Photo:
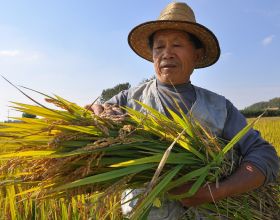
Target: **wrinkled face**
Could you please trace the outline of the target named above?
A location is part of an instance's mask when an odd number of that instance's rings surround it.
[[[153,38],[153,45],[152,49],[154,66],[157,78],[157,79],[163,83],[176,85],[188,82],[193,71],[202,54],[202,49],[196,49],[193,43],[189,39],[187,33],[182,31],[172,30],[163,30],[156,32]]]

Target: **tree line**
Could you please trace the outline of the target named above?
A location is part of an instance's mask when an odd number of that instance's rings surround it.
[[[253,118],[257,117],[262,114],[264,113],[263,117],[276,117],[280,116],[280,112],[279,108],[278,110],[269,110],[271,109],[263,110],[251,110],[243,109],[245,110],[240,110],[241,113],[247,118]]]

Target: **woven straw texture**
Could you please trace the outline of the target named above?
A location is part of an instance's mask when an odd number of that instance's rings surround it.
[[[151,35],[157,31],[161,30],[170,29],[179,30],[187,32],[192,34],[198,38],[202,42],[204,49],[204,55],[197,64],[196,68],[201,68],[209,66],[215,63],[219,59],[220,53],[220,49],[218,41],[216,37],[209,29],[202,25],[196,22],[195,16],[191,8],[185,3],[181,3],[173,2],[168,5],[160,14],[158,20],[146,22],[139,25],[134,28],[130,33],[128,37],[128,41],[130,46],[134,52],[143,58],[149,61],[153,62],[152,57],[152,52],[149,46],[148,40]]]

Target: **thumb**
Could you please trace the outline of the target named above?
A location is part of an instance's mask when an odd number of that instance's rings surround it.
[[[85,105],[84,108],[87,109],[97,115],[100,115],[104,110],[103,106],[99,104],[87,104],[89,105]]]

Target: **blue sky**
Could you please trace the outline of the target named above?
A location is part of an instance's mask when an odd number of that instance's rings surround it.
[[[0,0],[0,73],[17,85],[22,85],[49,94],[56,94],[82,105],[89,103],[100,95],[102,90],[124,82],[129,82],[133,85],[137,85],[140,81],[153,75],[154,71],[152,64],[137,56],[129,47],[127,43],[127,35],[133,27],[143,22],[156,19],[161,11],[170,1],[162,0],[141,0],[137,1],[127,0],[109,0],[105,1],[89,0],[31,1],[26,0],[4,1]],[[187,3],[194,9],[197,21],[206,26],[214,32],[219,40],[222,52],[220,60],[213,66],[195,71],[192,76],[192,82],[196,85],[209,89],[225,96],[230,100],[240,109],[259,101],[263,101],[280,96],[279,52],[280,48],[280,1],[274,0],[259,1],[251,0],[244,1],[240,0],[229,1],[219,0],[188,0]],[[0,78],[0,121],[7,118],[10,101],[28,102],[30,101]],[[18,116],[16,112],[9,110],[9,116]],[[41,100],[36,94],[28,93],[34,97]]]

